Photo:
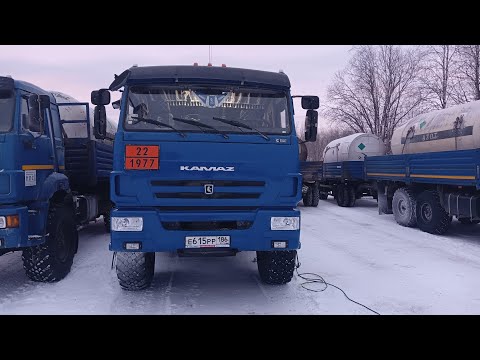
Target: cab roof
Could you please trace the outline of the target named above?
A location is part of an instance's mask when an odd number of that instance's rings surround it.
[[[155,82],[167,84],[184,83],[224,83],[236,85],[273,87],[286,89],[290,89],[290,82],[288,76],[281,72],[270,72],[266,71],[237,68],[206,66],[147,66],[145,67],[132,67],[118,76],[110,86],[110,90],[116,90],[128,83],[150,83]]]
[[[33,93],[40,95],[48,95],[52,103],[56,104],[56,101],[52,93],[49,92],[35,85],[25,81],[18,80],[14,80],[14,83],[15,89],[25,90],[25,91]]]

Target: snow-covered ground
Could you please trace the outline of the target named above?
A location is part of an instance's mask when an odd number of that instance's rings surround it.
[[[167,254],[157,254],[154,283],[150,289],[139,292],[122,291],[118,285],[115,273],[111,268],[112,255],[108,250],[108,235],[104,233],[103,224],[97,223],[81,231],[79,251],[75,258],[71,273],[61,282],[51,284],[35,283],[27,279],[22,268],[20,253],[8,254],[0,257],[0,314],[369,314],[368,310],[348,301],[340,291],[332,287],[318,293],[307,291],[301,287],[302,280],[296,277],[287,286],[268,286],[260,283],[253,253],[240,253],[236,257],[220,258],[180,258]],[[355,208],[339,208],[331,198],[327,201],[321,201],[318,208],[299,207],[302,212],[302,248],[299,252],[301,265],[300,272],[314,272],[323,276],[326,281],[342,288],[352,299],[360,302],[383,314],[480,314],[480,225],[465,226],[455,221],[446,236],[435,236],[413,229],[398,226],[391,215],[378,215],[375,201],[366,199],[358,201]],[[316,288],[321,289],[323,285],[317,284]]]

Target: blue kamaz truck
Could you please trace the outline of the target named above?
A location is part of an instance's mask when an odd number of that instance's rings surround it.
[[[102,215],[108,215],[110,210],[109,191],[109,175],[112,168],[113,144],[111,140],[96,141],[91,135],[88,103],[70,102],[57,103],[54,93],[46,91],[32,84],[7,77],[0,77],[0,255],[14,251],[23,251],[22,258],[25,271],[29,278],[35,281],[52,282],[64,278],[70,270],[78,245],[77,229]]]
[[[288,77],[282,71],[278,73],[235,68],[195,66],[167,66],[133,67],[116,76],[109,88],[92,92],[92,103],[96,105],[95,133],[98,138],[105,137],[105,105],[110,103],[110,91],[122,90],[121,99],[112,104],[121,110],[114,148],[114,167],[111,177],[111,199],[114,205],[111,215],[111,250],[117,253],[116,270],[121,287],[129,291],[149,287],[154,274],[155,252],[177,252],[179,256],[229,256],[241,251],[256,251],[260,279],[269,284],[286,284],[293,276],[297,250],[300,246],[300,212],[295,208],[301,197],[302,179],[299,169],[298,144],[295,130],[293,104]],[[304,96],[301,107],[308,109],[306,121],[306,141],[316,139],[318,96]]]

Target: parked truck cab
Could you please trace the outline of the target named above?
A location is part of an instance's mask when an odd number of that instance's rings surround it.
[[[293,115],[293,104],[288,76],[281,73],[222,67],[200,66],[154,66],[150,67],[132,67],[116,77],[108,90],[115,91],[123,88],[120,104],[120,120],[114,148],[114,169],[111,175],[111,199],[114,205],[111,215],[111,233],[110,250],[117,253],[116,270],[121,287],[128,290],[138,290],[149,286],[154,275],[155,252],[177,252],[179,256],[230,256],[242,251],[256,251],[260,277],[265,283],[284,284],[291,280],[294,269],[296,252],[300,247],[300,212],[295,208],[301,197],[302,180],[299,170],[298,146]],[[106,90],[92,91],[92,102],[96,104],[97,136],[102,138],[104,130],[104,106],[110,102]],[[318,97],[305,97],[303,103],[318,109]],[[316,130],[316,112],[311,108],[308,125]]]
[[[93,161],[84,155],[95,151],[85,138],[69,139],[64,126],[66,122],[84,122],[89,129],[88,103],[58,104],[53,94],[27,82],[15,80],[9,77],[0,77],[0,255],[13,251],[23,251],[22,258],[25,271],[29,278],[35,281],[51,282],[59,280],[66,276],[70,270],[78,245],[77,227],[97,218],[100,214],[109,212],[108,182],[104,181],[102,186],[101,176],[95,178],[99,181],[87,191],[83,185],[73,186],[71,180],[75,175],[75,170],[81,170],[76,174],[87,175],[91,172],[86,167]],[[86,119],[62,120],[61,115],[61,105],[85,107]],[[105,162],[106,167],[110,161],[108,172],[102,174],[107,180],[111,169],[112,150],[110,150],[110,159]],[[92,171],[97,172],[98,166]]]

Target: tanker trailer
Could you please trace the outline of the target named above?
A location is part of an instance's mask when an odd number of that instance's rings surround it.
[[[323,178],[320,184],[320,193],[334,196],[339,206],[346,207],[350,207],[354,206],[356,200],[364,196],[372,196],[376,198],[376,188],[373,181],[369,181],[365,178],[364,161],[365,157],[384,155],[386,150],[383,141],[376,135],[364,133],[357,133],[334,140],[329,143],[324,150],[323,155]]]
[[[477,224],[480,220],[480,101],[477,101],[419,115],[410,119],[407,123],[395,130],[391,142],[392,155],[368,157],[365,163],[367,179],[376,181],[378,192],[379,213],[393,213],[398,224],[409,227],[417,226],[423,231],[435,234],[442,234],[447,231],[454,215],[462,224]]]

